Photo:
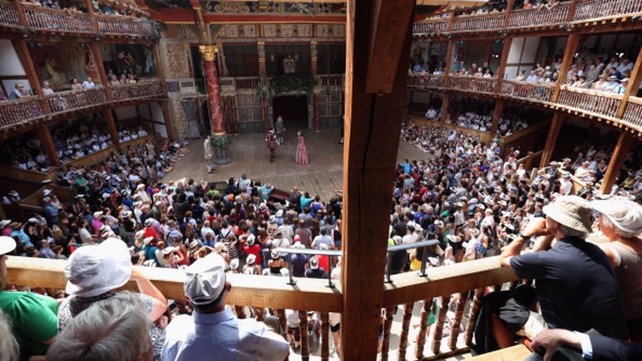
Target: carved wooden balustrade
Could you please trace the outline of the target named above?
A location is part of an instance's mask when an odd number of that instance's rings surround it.
[[[386,311],[383,317],[383,342],[381,360],[387,360],[391,358],[391,349],[397,346],[397,355],[392,355],[396,359],[421,359],[426,356],[432,359],[465,352],[473,339],[474,322],[479,311],[480,300],[484,293],[499,289],[501,285],[510,282],[515,285],[518,279],[510,269],[500,267],[498,256],[474,261],[427,269],[425,278],[411,272],[391,276],[391,283],[384,284],[383,306]],[[244,318],[248,316],[247,309],[251,308],[259,321],[269,314],[279,316],[281,325],[285,326],[285,309],[298,310],[301,328],[302,342],[301,358],[308,361],[306,310],[318,311],[323,324],[321,328],[321,360],[328,360],[330,340],[328,318],[328,312],[342,312],[342,292],[340,282],[336,282],[336,288],[329,288],[325,279],[296,278],[296,285],[289,285],[286,278],[281,277],[228,274],[227,279],[233,286],[226,300],[227,304],[232,305],[239,317]],[[8,270],[7,283],[19,286],[29,286],[33,288],[64,289],[67,281],[64,275],[66,261],[10,256],[7,262]],[[173,269],[139,267],[140,271],[151,280],[168,299],[185,300],[183,288],[184,271]],[[402,331],[397,345],[391,345],[390,333],[394,312],[403,312]],[[421,308],[420,323],[416,333],[410,329],[411,315],[415,304]],[[450,334],[444,335],[448,305],[451,301],[455,311],[450,323]],[[428,325],[429,315],[436,301],[445,306],[438,309],[434,326]],[[413,356],[405,357],[411,350],[408,346],[411,333],[416,345]],[[123,288],[136,291],[135,283],[131,282]]]
[[[2,2],[0,5],[0,23],[3,26],[9,26],[20,27],[20,21],[18,13],[15,4]]]
[[[642,2],[638,0],[589,0],[591,1],[579,2],[577,3],[573,19],[575,22],[612,17],[615,17],[626,14],[634,14],[642,12]]]
[[[72,11],[64,9],[53,9],[45,7],[25,4],[19,9],[14,2],[2,2],[0,6],[0,26],[25,31],[36,31],[46,33],[64,33],[72,35],[97,35],[138,37],[156,39],[160,36],[155,22],[147,19],[124,16],[106,15],[96,15],[98,28],[94,27],[93,19],[89,14],[78,11]],[[24,12],[24,22],[22,22],[20,10]]]
[[[464,76],[451,76],[449,79],[449,88],[455,90],[459,90],[475,92],[490,93],[494,93],[496,85],[497,79],[495,78],[484,78]]]
[[[444,18],[440,18],[438,19],[430,19],[423,22],[414,23],[413,28],[413,34],[437,34],[446,32],[448,27],[448,19]]]
[[[551,101],[554,89],[554,84],[529,83],[525,82],[505,80],[501,82],[500,94],[510,97],[530,101],[546,102],[547,103]]]
[[[343,86],[343,75],[320,75],[319,77],[320,79],[319,84],[322,86]]]
[[[623,121],[632,127],[637,128],[638,132],[642,132],[642,98],[634,97],[630,97],[628,102],[627,107],[623,116]]]
[[[17,125],[29,120],[37,119],[43,117],[45,114],[42,108],[39,97],[35,96],[28,97],[24,97],[16,100],[0,101],[0,129]]]
[[[85,33],[89,34],[94,32],[91,16],[85,13],[78,11],[71,12],[69,11],[29,5],[24,5],[25,16],[29,29],[36,29],[41,31],[54,32],[77,33]]]
[[[443,75],[425,74],[416,74],[412,73],[414,74],[409,75],[407,85],[411,87],[415,87],[420,89],[433,88],[446,88],[446,79]]]
[[[545,8],[537,9],[532,9],[524,10],[526,9],[514,10],[510,15],[507,28],[511,29],[531,27],[538,27],[562,24],[566,22],[570,8],[570,3],[559,3],[558,5],[550,9]]]
[[[256,77],[235,77],[234,80],[237,89],[258,89],[260,85],[260,78]]]
[[[573,110],[581,111],[589,114],[589,115],[594,114],[613,118],[615,117],[619,106],[622,100],[622,96],[613,94],[603,93],[592,90],[580,89],[566,86],[562,86],[557,104],[568,107],[569,107]]]
[[[155,96],[162,96],[162,89],[158,80],[145,80],[134,83],[122,85],[118,85],[111,87],[112,94],[112,98],[114,101],[118,101]]]
[[[505,16],[504,13],[494,13],[496,14],[473,15],[459,16],[455,18],[451,31],[452,33],[463,32],[472,32],[483,31],[498,30],[502,28]]]
[[[153,21],[138,18],[107,15],[99,15],[97,18],[99,32],[104,34],[113,35],[124,35],[151,38],[158,38],[159,34]]]
[[[84,90],[59,92],[46,96],[47,103],[52,113],[71,111],[104,104],[106,100],[104,89],[95,88],[97,89],[90,89]]]

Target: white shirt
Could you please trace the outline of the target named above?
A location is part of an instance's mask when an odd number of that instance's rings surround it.
[[[167,361],[209,361],[213,359],[220,360],[233,360],[244,361],[267,360],[282,361],[289,355],[289,344],[283,337],[273,332],[264,324],[251,319],[245,319],[241,320],[235,317],[228,308],[223,311],[211,314],[206,314],[194,311],[192,316],[182,315],[175,318],[166,328],[166,338],[162,353],[162,358]]]
[[[84,89],[94,89],[95,87],[95,83],[92,81],[87,81],[87,80],[82,83],[83,90]]]

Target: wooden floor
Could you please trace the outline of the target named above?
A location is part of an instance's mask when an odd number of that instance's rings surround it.
[[[203,158],[203,140],[196,139],[191,141],[188,153],[174,165],[174,169],[164,178],[164,182],[175,181],[186,181],[191,178],[197,181],[203,180],[212,181],[225,181],[230,177],[239,178],[241,174],[246,173],[251,179],[266,182],[270,182],[278,189],[288,190],[297,185],[301,191],[308,191],[312,195],[320,195],[324,200],[328,200],[335,195],[335,190],[342,190],[342,178],[343,146],[338,144],[339,136],[339,129],[327,129],[318,133],[310,132],[305,133],[305,140],[310,162],[305,166],[300,166],[294,161],[297,140],[295,132],[286,132],[285,141],[276,151],[276,159],[274,163],[269,163],[269,151],[262,134],[245,134],[233,137],[230,153],[233,160],[230,164],[217,167],[214,173],[208,175]],[[398,151],[398,159],[424,159],[427,154],[402,141]]]

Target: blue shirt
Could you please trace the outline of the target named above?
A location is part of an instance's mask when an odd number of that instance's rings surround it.
[[[191,316],[185,314],[175,318],[166,328],[166,339],[162,351],[163,361],[194,361],[229,360],[267,360],[282,361],[289,355],[289,344],[283,337],[273,332],[263,323],[250,319],[241,320],[235,317],[228,308],[223,311],[210,314],[200,313],[195,310]]]

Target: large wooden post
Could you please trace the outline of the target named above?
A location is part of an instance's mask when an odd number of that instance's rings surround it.
[[[617,143],[612,155],[606,172],[604,176],[600,190],[603,193],[610,193],[611,189],[615,183],[618,177],[625,158],[630,151],[635,141],[634,136],[629,133],[621,132]]]
[[[496,75],[497,80],[495,92],[499,93],[501,89],[501,84],[504,79],[504,77],[507,61],[509,55],[512,42],[512,37],[506,37],[503,41],[503,47],[499,66],[497,70]]]
[[[583,36],[576,34],[570,34],[565,50],[561,66],[560,68],[558,81],[555,86],[551,101],[554,103],[557,102],[561,86],[566,82],[567,74],[569,70],[575,55],[580,46],[583,41]]]
[[[310,42],[311,58],[311,74],[315,76],[318,72],[318,46],[317,48],[318,42],[314,40]],[[327,57],[330,54],[326,54]]]
[[[555,145],[562,125],[564,121],[565,115],[559,111],[555,111],[550,127],[545,146],[540,162],[540,167],[546,167],[551,160]]]
[[[498,129],[499,121],[503,113],[505,105],[505,101],[500,99],[499,98],[496,102],[495,109],[493,114],[492,125],[490,132],[492,137],[495,137],[496,134]]]
[[[166,81],[164,75],[163,67],[162,66],[160,53],[158,44],[153,42],[152,47],[152,55],[154,59],[154,64],[156,69],[156,73],[160,83],[163,94],[167,94],[167,90]]]
[[[120,142],[117,129],[115,123],[111,107],[103,111],[103,115],[109,131],[114,146],[118,147],[120,146]],[[150,112],[150,117],[151,115],[151,110]]]
[[[90,51],[94,60],[99,76],[101,85],[102,85],[105,91],[106,99],[111,101],[112,97],[111,87],[107,78],[103,63],[102,56],[100,50],[99,43],[92,43],[90,47]]]
[[[263,78],[266,74],[266,58],[265,47],[265,43],[264,41],[260,41],[258,42],[257,43],[258,54],[259,68],[259,75]]]
[[[453,54],[454,50],[454,44],[455,40],[451,39],[448,42],[447,53],[446,58],[446,68],[444,73],[445,79],[445,86],[447,89],[449,85],[448,80],[450,76],[451,71]]]
[[[445,125],[448,118],[449,109],[451,96],[450,94],[444,93],[442,97],[442,106],[441,119],[440,126],[442,127]]]
[[[618,109],[616,116],[617,118],[621,118],[624,114],[629,98],[633,92],[634,97],[635,96],[642,80],[642,48],[639,53],[633,68],[631,72],[631,76],[626,90],[621,103]]]
[[[39,124],[36,128],[36,132],[48,158],[52,165],[57,166],[61,163],[60,162],[51,134],[47,125],[43,124]]]
[[[37,74],[38,74],[34,65],[30,54],[28,48],[26,40],[22,38],[18,38],[20,39],[13,40],[13,44],[19,59],[22,65],[25,70],[30,86],[33,91],[35,95],[42,95],[42,88],[39,80]],[[8,90],[9,92],[12,90]]]
[[[503,26],[503,28],[506,28],[508,26],[510,17],[511,16],[515,1],[516,0],[508,0],[507,5],[505,12],[505,16]]]
[[[383,297],[383,284],[392,189],[402,120],[415,0],[369,0],[349,0],[347,13],[345,137],[343,166],[344,202],[344,252],[342,334],[342,360],[375,360],[377,356],[377,345]]]

